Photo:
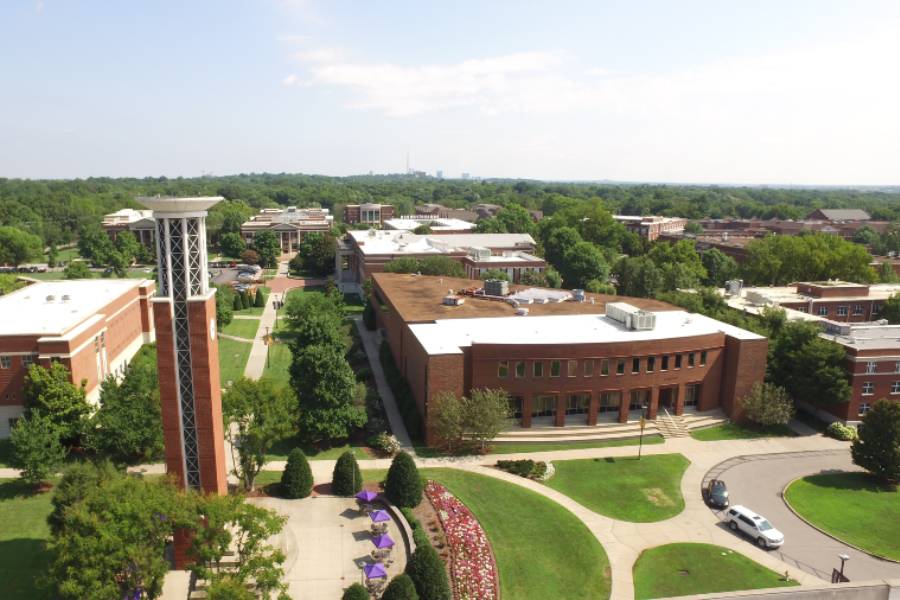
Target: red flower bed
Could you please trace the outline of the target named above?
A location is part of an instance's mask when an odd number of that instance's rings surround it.
[[[445,532],[450,551],[450,568],[454,598],[458,600],[495,600],[499,597],[497,572],[491,548],[483,529],[470,510],[443,486],[435,481],[428,481],[425,487],[425,493],[437,513]]]

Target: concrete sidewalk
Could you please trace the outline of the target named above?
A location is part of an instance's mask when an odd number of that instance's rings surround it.
[[[244,372],[244,376],[250,379],[257,380],[261,378],[265,370],[268,352],[268,348],[265,337],[267,332],[274,332],[276,317],[275,300],[276,302],[276,293],[270,293],[260,319],[259,327],[253,340],[253,345]],[[277,278],[287,274],[287,262],[280,262]]]

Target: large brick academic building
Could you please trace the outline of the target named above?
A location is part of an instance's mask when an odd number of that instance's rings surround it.
[[[36,283],[0,297],[0,438],[8,437],[11,425],[23,412],[23,385],[28,366],[34,363],[47,367],[53,362],[59,362],[69,369],[72,383],[80,384],[83,380],[89,401],[99,397],[100,384],[107,375],[119,375],[141,346],[154,340],[154,332],[150,304],[155,287],[153,281],[132,279],[95,279],[55,281]]]
[[[502,388],[510,394],[512,415],[523,428],[538,426],[596,425],[604,421],[623,422],[639,419],[643,410],[651,420],[663,409],[675,414],[721,408],[732,417],[737,411],[736,400],[744,396],[755,382],[762,381],[766,367],[767,338],[654,300],[511,286],[509,296],[487,297],[476,291],[484,282],[402,274],[374,273],[374,293],[382,308],[376,313],[398,367],[409,383],[423,419],[427,424],[429,401],[442,391],[463,395],[476,388]]]

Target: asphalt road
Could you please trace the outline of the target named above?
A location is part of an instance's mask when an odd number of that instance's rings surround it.
[[[828,471],[859,471],[858,467],[853,465],[848,451],[837,450],[739,457],[723,463],[710,471],[703,482],[713,477],[724,480],[729,490],[731,503],[743,505],[764,516],[785,535],[785,543],[781,548],[772,550],[785,562],[830,582],[832,569],[840,567],[839,554],[848,554],[850,558],[843,573],[852,581],[889,578],[900,578],[900,564],[881,560],[854,549],[820,532],[795,515],[785,504],[781,494],[785,486],[796,478]],[[724,511],[715,511],[721,519],[725,516]],[[749,545],[753,540],[746,538]]]

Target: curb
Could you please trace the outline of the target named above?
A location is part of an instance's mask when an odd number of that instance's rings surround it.
[[[805,518],[796,510],[792,506],[786,498],[785,493],[790,486],[797,481],[809,476],[801,476],[789,481],[781,491],[780,496],[782,500],[789,510],[797,517],[809,526],[832,539],[839,542],[860,552],[880,560],[896,564],[900,564],[900,560],[891,559],[874,553],[859,547],[844,540],[822,529],[809,521]],[[846,471],[847,474],[853,471]]]

